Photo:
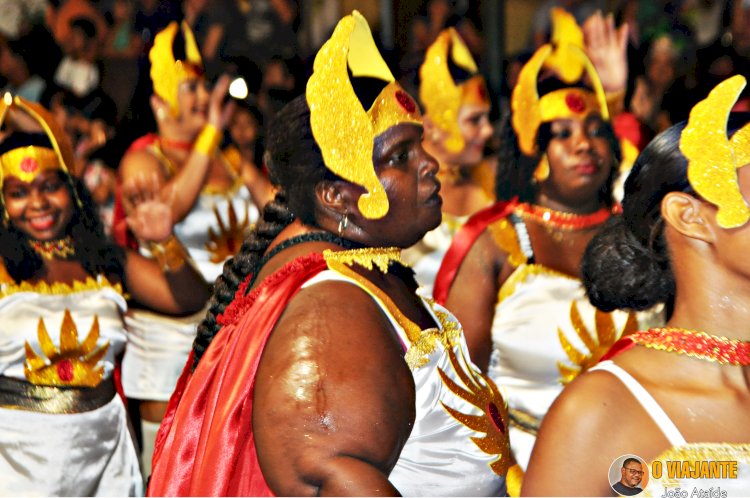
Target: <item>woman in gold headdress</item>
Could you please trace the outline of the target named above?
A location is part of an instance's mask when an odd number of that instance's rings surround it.
[[[705,100],[694,106],[688,122],[673,126],[654,139],[641,153],[626,183],[622,213],[595,236],[585,254],[582,267],[584,282],[592,303],[604,310],[616,308],[645,309],[659,302],[665,303],[669,314],[667,326],[634,333],[615,344],[603,361],[573,382],[554,403],[542,425],[523,488],[525,495],[610,495],[606,474],[613,461],[623,454],[634,454],[651,464],[639,470],[652,473],[642,496],[667,496],[678,488],[695,496],[742,496],[750,489],[750,337],[749,327],[750,271],[747,258],[750,236],[750,116],[729,114],[746,83],[743,76],[735,76],[718,85]]]
[[[124,250],[107,242],[91,196],[68,169],[74,164],[71,147],[50,114],[40,106],[6,94],[0,113],[7,123],[24,128],[7,129],[0,146],[0,206],[3,220],[0,229],[0,476],[0,495],[70,496],[140,495],[144,492],[138,459],[130,434],[124,402],[115,392],[115,366],[128,340],[122,315],[126,310],[125,291],[135,300],[164,313],[184,313],[199,310],[208,293],[199,273],[189,263],[186,252],[173,237],[169,207],[152,200],[143,203],[127,221],[134,231],[160,257],[154,262],[131,250]],[[18,129],[42,130],[30,133]]]
[[[212,284],[221,271],[224,261],[238,250],[251,224],[257,217],[256,199],[252,199],[251,192],[243,183],[243,166],[255,170],[254,181],[267,183],[266,176],[250,163],[231,163],[217,150],[235,104],[224,102],[230,81],[221,78],[210,93],[203,75],[202,59],[191,30],[185,23],[174,22],[157,34],[149,55],[154,93],[150,100],[159,130],[136,140],[124,156],[119,167],[119,181],[124,188],[134,181],[152,181],[159,185],[161,198],[171,204],[177,237],[184,243],[207,283]],[[133,341],[123,359],[123,387],[128,398],[139,400],[145,464],[148,470],[155,433],[195,337],[195,328],[202,315],[181,318],[163,317],[149,311],[134,309],[128,319]],[[123,216],[136,208],[139,199],[120,194],[115,207],[114,234],[120,244],[136,247],[137,243],[127,230]]]
[[[491,106],[486,85],[467,47],[453,27],[442,31],[426,52],[425,59],[420,68],[420,80],[419,97],[425,111],[424,122],[425,130],[424,149],[439,162],[443,218],[440,226],[426,235],[417,245],[405,252],[404,257],[413,267],[425,295],[430,295],[436,272],[455,232],[470,215],[491,204],[494,199],[493,184],[494,170],[490,163],[484,160],[485,146],[493,131],[489,118]]]
[[[411,245],[441,221],[437,164],[422,148],[421,116],[414,100],[400,88],[377,50],[366,21],[356,12],[342,19],[317,56],[305,94],[280,111],[268,134],[269,170],[281,192],[264,210],[263,219],[217,281],[208,315],[200,326],[191,361],[179,382],[158,435],[149,495],[166,495],[494,495],[502,494],[507,460],[507,419],[500,393],[469,362],[460,326],[447,311],[417,296],[413,274],[399,261],[400,249]]]
[[[620,149],[610,123],[606,95],[595,68],[580,46],[562,39],[538,49],[522,70],[512,96],[512,114],[506,126],[497,179],[498,204],[476,214],[457,234],[443,261],[434,289],[434,298],[455,311],[464,328],[473,361],[507,391],[511,420],[511,445],[521,469],[526,466],[540,421],[554,399],[575,375],[595,362],[622,331],[632,329],[634,321],[595,312],[583,293],[578,267],[586,244],[616,208],[612,185],[619,172]],[[576,27],[573,19],[562,26]],[[556,11],[555,17],[565,16],[564,11]]]

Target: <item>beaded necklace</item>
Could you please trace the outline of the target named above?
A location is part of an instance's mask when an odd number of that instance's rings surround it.
[[[711,335],[701,331],[695,331],[674,327],[665,327],[661,328],[653,328],[647,331],[637,332],[628,336],[634,343],[652,349],[683,354],[700,359],[719,363],[723,365],[728,364],[738,366],[750,366],[750,341],[744,341]]]
[[[53,258],[64,259],[68,259],[74,257],[76,253],[73,240],[71,236],[67,236],[67,237],[60,239],[48,241],[32,240],[28,240],[29,246],[38,254],[43,258],[47,260],[52,260]]]
[[[593,213],[584,215],[577,214],[559,211],[536,205],[525,203],[521,203],[513,211],[524,220],[532,220],[544,226],[549,229],[554,229],[564,231],[576,231],[594,227],[603,223],[609,219],[612,215],[612,209],[608,208],[602,208]]]

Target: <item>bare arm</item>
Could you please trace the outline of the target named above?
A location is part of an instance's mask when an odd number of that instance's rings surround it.
[[[140,198],[136,207],[126,220],[131,229],[141,243],[160,243],[171,239],[169,258],[164,259],[167,263],[148,259],[133,250],[127,250],[124,276],[126,288],[135,300],[153,310],[171,314],[181,314],[197,312],[204,306],[209,297],[209,289],[202,276],[191,263],[186,251],[172,235],[172,226],[169,206],[155,197],[158,193],[159,183],[153,182],[131,184],[131,188],[140,192],[135,195]]]
[[[275,328],[262,357],[256,380],[253,421],[257,450],[265,480],[277,495],[321,495],[378,496],[399,494],[387,479],[411,430],[415,413],[413,379],[402,357],[402,351],[389,322],[370,297],[349,283],[324,282],[302,291],[292,300]]]
[[[647,460],[653,458],[669,444],[639,403],[622,383],[610,373],[595,371],[580,376],[566,388],[553,404],[543,420],[523,483],[522,496],[616,496],[608,483],[608,470],[613,461],[625,454],[635,454]]]
[[[454,313],[463,327],[472,360],[483,372],[487,371],[492,350],[491,330],[500,283],[499,277],[506,255],[496,246],[488,230],[485,230],[476,241],[460,266],[446,301],[446,307]]]

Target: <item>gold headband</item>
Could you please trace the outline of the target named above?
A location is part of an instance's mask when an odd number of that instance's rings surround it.
[[[26,183],[32,183],[41,172],[49,170],[62,170],[59,159],[53,149],[41,146],[24,146],[8,151],[0,156],[0,168],[2,171],[2,179],[12,176]]]
[[[62,129],[50,112],[38,103],[28,101],[19,96],[12,97],[10,93],[6,93],[0,101],[0,127],[4,121],[9,110],[18,109],[26,113],[40,125],[50,142],[51,147],[35,146],[24,146],[6,152],[0,158],[0,199],[5,202],[1,194],[5,176],[14,176],[28,183],[32,182],[38,174],[45,170],[58,169],[64,172],[70,184],[79,208],[82,204],[75,191],[72,178],[75,173],[75,162],[72,147]]]
[[[170,111],[174,117],[178,116],[179,109],[177,96],[179,85],[184,81],[200,77],[204,71],[200,53],[192,31],[184,20],[181,25],[174,21],[156,35],[153,46],[149,53],[151,68],[150,74],[155,94],[168,103]],[[173,49],[173,43],[181,28],[184,37],[186,60],[175,60]]]
[[[387,214],[389,207],[387,195],[375,172],[372,157],[375,138],[389,128],[402,123],[422,124],[421,115],[415,101],[398,85],[376,46],[366,20],[360,13],[354,10],[351,15],[341,18],[331,37],[322,47],[316,56],[312,74],[306,88],[306,99],[310,108],[313,135],[321,150],[326,167],[337,175],[348,181],[361,186],[368,191],[359,198],[358,207],[364,217],[371,219],[381,218]],[[357,96],[348,75],[348,69],[354,77],[369,77],[379,79],[387,83],[369,110],[365,110]]]
[[[419,70],[420,80],[419,96],[427,114],[437,127],[449,134],[445,142],[446,149],[454,153],[462,150],[464,146],[464,139],[458,127],[458,111],[464,104],[490,105],[484,77],[477,74],[478,70],[469,50],[454,28],[449,28],[442,31],[426,52],[425,59]],[[456,84],[451,75],[448,64],[448,57],[458,66],[474,76],[462,83]]]
[[[722,82],[711,91],[707,98],[695,105],[690,113],[688,123],[682,132],[679,145],[681,151],[688,160],[688,180],[697,193],[705,199],[718,207],[717,220],[719,225],[724,228],[734,228],[744,225],[750,218],[750,209],[740,190],[736,170],[750,163],[750,123],[735,132],[731,139],[727,139],[727,123],[732,108],[746,84],[744,76],[736,75]]]

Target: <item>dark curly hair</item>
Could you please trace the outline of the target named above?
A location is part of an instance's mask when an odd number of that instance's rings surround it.
[[[286,226],[296,219],[309,226],[317,226],[314,187],[322,181],[340,179],[325,167],[321,151],[314,139],[310,123],[310,111],[304,95],[290,102],[276,115],[269,127],[267,135],[266,163],[271,182],[280,189],[274,200],[267,204],[263,211],[261,219],[242,245],[238,253],[224,264],[223,273],[216,279],[207,314],[200,324],[193,346],[194,358],[194,369],[220,327],[216,319],[233,299],[239,286],[255,268],[271,243]]]
[[[538,186],[533,180],[533,174],[552,138],[551,123],[542,123],[537,132],[536,142],[538,146],[538,152],[533,158],[522,153],[518,144],[518,138],[512,124],[512,114],[508,114],[503,119],[500,130],[501,140],[498,165],[495,179],[496,197],[497,201],[509,201],[516,197],[522,202],[534,202],[538,193]],[[609,143],[613,158],[613,164],[608,178],[599,194],[600,200],[604,205],[612,206],[614,202],[612,195],[614,183],[619,173],[619,167],[622,157],[621,148],[610,122],[604,121],[603,131]],[[541,95],[569,86],[553,78],[549,78],[540,84],[539,89]]]
[[[71,197],[74,207],[73,215],[67,226],[65,235],[70,235],[73,240],[76,256],[88,274],[93,275],[102,274],[119,282],[123,281],[125,253],[123,249],[112,243],[106,237],[95,203],[87,189],[80,180],[73,178],[71,182],[66,174],[61,171],[59,173]],[[34,277],[43,267],[43,260],[29,245],[27,235],[10,223],[0,225],[0,254],[9,274],[17,283]],[[81,204],[80,208],[76,202],[73,188]],[[5,214],[5,205],[0,200],[0,208]],[[39,141],[34,137],[34,142]]]
[[[679,150],[679,140],[686,123],[681,122],[664,131],[652,140],[639,156],[625,183],[622,215],[614,217],[597,233],[587,247],[582,262],[582,279],[591,304],[607,312],[615,309],[646,310],[659,303],[666,303],[667,316],[671,315],[675,289],[675,282],[664,233],[664,224],[661,214],[661,200],[670,192],[683,192],[698,197],[687,179],[687,160]],[[750,114],[732,114],[727,128],[730,136],[750,120]]]

